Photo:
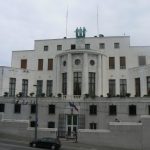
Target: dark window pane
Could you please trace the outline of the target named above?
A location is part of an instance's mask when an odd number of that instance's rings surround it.
[[[0,104],[0,112],[4,112],[5,110],[5,104]]]
[[[16,82],[16,78],[10,78],[9,85],[9,96],[15,96]]]
[[[36,106],[37,105],[33,104],[31,106],[31,114],[35,114],[36,112]]]
[[[25,98],[28,94],[28,80],[27,79],[23,79],[22,82],[22,93],[24,97],[25,95]]]
[[[55,122],[48,122],[48,128],[55,128]]]
[[[62,91],[63,95],[67,95],[67,73],[62,73]]]
[[[126,58],[124,57],[120,57],[120,69],[126,69]]]
[[[136,96],[140,97],[141,93],[141,90],[140,87],[141,89],[140,84],[140,78],[135,78],[135,96]]]
[[[133,116],[136,115],[136,105],[129,105],[129,115]]]
[[[117,109],[116,105],[110,105],[109,108],[109,115],[117,115]]]
[[[46,95],[49,96],[47,97],[52,96],[53,83],[53,80],[47,80],[47,88]]]
[[[43,59],[38,59],[38,70],[43,70]]]
[[[109,57],[109,69],[115,69],[115,57]]]
[[[14,107],[14,113],[20,113],[21,111],[21,104],[15,104]]]
[[[111,96],[115,96],[116,94],[116,84],[115,86],[116,82],[115,84],[115,79],[110,79],[109,82],[109,93]]]
[[[138,57],[139,61],[139,66],[147,65],[146,64],[146,56],[140,56]]]
[[[55,105],[49,105],[49,114],[55,114]]]
[[[53,70],[53,59],[48,59],[48,70]]]
[[[72,44],[71,47],[71,49],[76,49],[76,45],[74,44]]]
[[[44,51],[48,51],[48,45],[45,45],[44,47]]]
[[[90,113],[89,111],[90,115],[97,115],[97,106],[95,105],[90,105],[89,108],[90,106],[89,110],[90,108]]]
[[[30,123],[30,127],[35,127],[36,126],[36,122],[35,121],[31,121]]]
[[[27,69],[27,59],[21,59],[21,68],[23,69]]]

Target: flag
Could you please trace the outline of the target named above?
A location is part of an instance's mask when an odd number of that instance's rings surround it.
[[[78,110],[78,109],[76,105],[75,106],[74,102],[69,102],[70,107],[73,107],[77,112]]]

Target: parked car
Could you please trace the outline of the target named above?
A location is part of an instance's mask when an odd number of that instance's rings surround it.
[[[29,144],[31,147],[48,148],[50,148],[52,150],[59,150],[60,146],[61,148],[61,143],[59,139],[57,138],[43,137],[45,138],[40,138],[36,140],[31,141]]]

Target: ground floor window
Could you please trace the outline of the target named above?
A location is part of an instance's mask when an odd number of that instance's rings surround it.
[[[55,122],[48,122],[48,128],[55,128]]]
[[[136,105],[129,105],[129,115],[131,116],[135,116],[137,114],[136,109]]]
[[[95,123],[90,123],[89,126],[90,129],[97,129],[97,124]]]

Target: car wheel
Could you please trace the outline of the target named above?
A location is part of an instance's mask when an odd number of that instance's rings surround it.
[[[55,150],[56,148],[55,144],[54,146],[53,144],[51,147],[51,150]]]
[[[32,147],[36,147],[36,144],[34,143],[33,142]]]

